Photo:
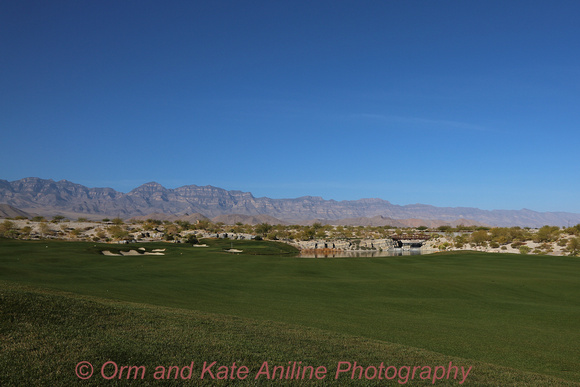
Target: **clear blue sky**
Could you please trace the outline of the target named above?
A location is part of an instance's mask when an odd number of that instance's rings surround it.
[[[399,204],[425,203],[440,206],[580,212],[580,103],[580,1],[436,1],[394,0],[360,1],[77,1],[19,1],[0,1],[0,179],[13,180],[31,176],[67,180],[93,187],[111,187],[124,192],[154,180],[169,188],[192,184],[250,191],[256,196],[287,198],[309,195],[338,200],[378,197]]]

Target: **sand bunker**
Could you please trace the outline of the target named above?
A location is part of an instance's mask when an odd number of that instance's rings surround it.
[[[107,250],[103,251],[102,250],[102,254],[108,256],[121,256],[120,254],[116,254],[111,252]]]
[[[228,249],[230,250],[225,250],[226,252],[233,253],[239,253],[243,252],[243,250],[233,249]]]
[[[141,252],[134,250],[124,251],[120,251],[120,254],[112,253],[113,252],[107,250],[101,251],[102,254],[108,256],[131,256],[152,255],[164,255],[166,254],[162,251],[165,251],[165,249],[157,249],[152,251],[154,252],[146,252],[144,248],[138,248],[143,252]]]
[[[208,245],[206,244],[203,244],[199,245],[193,245],[193,247],[208,247]]]
[[[124,256],[131,256],[142,255],[142,254],[135,250],[131,250],[127,252],[123,251],[119,252]]]

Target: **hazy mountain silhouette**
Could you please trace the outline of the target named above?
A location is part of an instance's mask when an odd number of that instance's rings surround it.
[[[473,221],[494,226],[523,226],[538,227],[546,224],[564,226],[580,223],[580,214],[561,212],[538,212],[526,209],[518,210],[484,210],[466,207],[437,207],[423,204],[397,205],[381,198],[338,201],[309,196],[290,199],[273,199],[265,197],[256,198],[250,192],[231,191],[211,186],[186,185],[172,190],[154,182],[146,183],[127,193],[118,192],[111,188],[90,188],[64,180],[56,181],[30,177],[14,181],[0,180],[0,203],[5,203],[26,212],[32,212],[43,215],[54,215],[58,214],[96,217],[115,216],[126,218],[158,213],[181,216],[198,213],[208,218],[234,214],[254,216],[266,215],[287,222],[303,223],[315,219],[330,222],[342,219],[375,218],[373,222],[360,219],[361,224],[383,222],[379,217],[396,220],[405,219],[434,220],[453,223],[463,219],[467,223]]]

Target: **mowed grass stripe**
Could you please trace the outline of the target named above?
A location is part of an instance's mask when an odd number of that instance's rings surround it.
[[[580,381],[580,259],[568,257],[548,257],[476,253],[439,254],[416,257],[325,259],[300,259],[274,253],[280,250],[275,244],[255,244],[246,241],[243,255],[224,254],[223,249],[230,247],[230,241],[207,241],[211,247],[206,249],[167,244],[144,244],[148,249],[161,246],[168,249],[166,256],[108,257],[96,254],[101,249],[110,249],[111,245],[60,242],[34,243],[3,241],[0,245],[0,278],[101,297],[295,324],[421,348],[440,353]],[[258,256],[244,253],[261,249],[268,255]]]
[[[85,385],[124,385],[128,383],[126,379],[105,380],[99,375],[100,367],[108,361],[114,361],[117,365],[144,366],[147,371],[133,380],[135,374],[131,374],[130,385],[183,385],[181,380],[154,380],[153,375],[157,366],[186,366],[194,362],[194,374],[186,385],[230,385],[230,381],[200,379],[202,364],[207,361],[229,366],[235,361],[238,366],[245,365],[250,369],[249,378],[234,385],[385,385],[385,381],[351,379],[351,374],[343,374],[338,380],[334,379],[339,361],[355,362],[366,367],[372,365],[378,367],[381,362],[399,368],[403,366],[447,366],[451,361],[455,366],[472,367],[466,381],[466,385],[518,385],[539,386],[550,385],[573,386],[579,384],[553,377],[492,365],[477,361],[451,357],[420,349],[317,329],[270,321],[263,321],[202,312],[115,301],[14,284],[7,281],[0,281],[0,382],[1,386],[44,385],[56,386]],[[271,365],[287,365],[289,361],[301,361],[303,365],[324,366],[329,370],[323,381],[312,380],[298,381],[254,379],[264,360]],[[81,361],[91,361],[96,371],[92,378],[82,382],[75,376],[75,366]],[[388,383],[399,385],[399,380],[407,385],[433,385],[431,380],[420,380],[417,374],[414,380],[398,377]],[[459,380],[443,380],[437,384],[459,385]]]

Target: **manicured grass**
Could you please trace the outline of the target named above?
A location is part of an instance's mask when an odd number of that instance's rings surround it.
[[[459,385],[465,375],[465,385],[514,385],[543,386],[548,385],[571,386],[579,384],[556,378],[444,355],[415,348],[300,326],[270,321],[260,321],[224,315],[114,301],[31,287],[0,281],[0,385],[7,386],[127,385],[230,385],[232,381],[215,379],[207,372],[201,380],[204,363],[218,362],[211,370],[215,378],[219,378],[218,367],[226,366],[248,367],[247,379],[234,381],[234,385],[402,385],[433,385],[433,376],[421,378],[419,370],[412,379],[411,368],[436,367],[458,366],[457,380],[452,370],[449,380],[439,371],[437,385]],[[275,380],[269,380],[263,375],[256,379],[265,361],[271,369],[275,366],[286,366],[291,362],[301,362],[302,366],[325,367],[324,379],[309,378],[307,372],[305,381],[287,380],[276,374]],[[342,373],[336,378],[339,362],[356,363],[366,369],[370,366],[396,367],[397,372],[386,373],[392,380],[366,379],[350,372]],[[77,365],[82,361],[91,363],[93,376],[83,382],[75,375]],[[179,376],[172,372],[170,380],[154,380],[159,366],[180,368]],[[120,371],[122,366],[143,367],[143,371]],[[107,380],[101,374],[102,366],[111,361],[117,365],[104,366],[104,376],[114,378]],[[180,373],[184,366],[191,366],[193,372]],[[87,368],[79,368],[80,375],[86,375]],[[367,377],[373,378],[372,370]]]
[[[277,321],[283,323],[424,349],[444,355],[485,362],[580,382],[580,260],[576,258],[474,253],[460,253],[405,257],[328,259],[303,259],[282,255],[247,255],[262,250],[271,254],[279,248],[274,244],[234,241],[233,248],[245,251],[234,255],[222,252],[230,247],[230,242],[208,240],[209,248],[194,248],[190,246],[169,244],[142,244],[148,249],[167,248],[167,256],[109,257],[97,254],[102,249],[111,250],[111,245],[65,242],[25,242],[0,240],[0,279],[104,298],[242,317],[256,321]]]

